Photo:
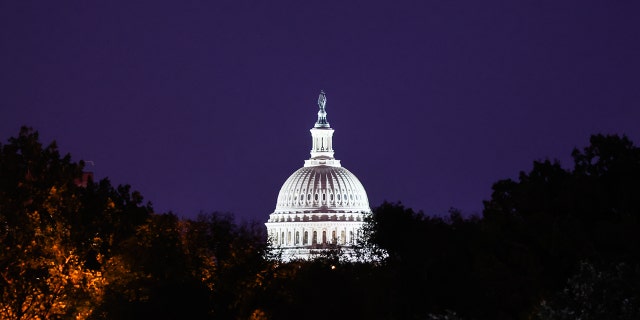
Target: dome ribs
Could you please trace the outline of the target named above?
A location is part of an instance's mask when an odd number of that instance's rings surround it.
[[[303,167],[292,174],[286,181],[280,191],[275,212],[280,213],[305,213],[325,211],[334,212],[369,212],[368,199],[361,183],[352,173],[343,167],[316,166],[314,167]]]

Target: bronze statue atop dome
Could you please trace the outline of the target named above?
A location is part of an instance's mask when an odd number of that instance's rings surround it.
[[[321,92],[318,98],[318,105],[319,109],[318,114],[318,119],[315,125],[316,128],[329,128],[330,126],[327,120],[326,119],[326,113],[325,109],[326,103],[326,95],[322,89]]]
[[[326,101],[326,96],[323,90],[321,90],[321,94],[320,92],[318,100],[318,105],[321,110],[323,110],[325,109]]]

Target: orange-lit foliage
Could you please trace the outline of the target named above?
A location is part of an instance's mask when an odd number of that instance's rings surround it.
[[[127,236],[126,229],[135,228],[135,223],[122,223],[118,226],[119,219],[133,219],[149,211],[139,206],[140,198],[130,194],[128,187],[120,187],[117,191],[105,180],[96,185],[91,182],[84,186],[78,186],[75,182],[82,173],[82,164],[71,163],[70,156],[60,157],[55,142],[44,148],[38,140],[38,134],[28,128],[22,128],[18,137],[9,139],[9,144],[0,146],[0,319],[87,319],[102,302],[106,288],[110,285],[109,281],[127,273],[119,264],[117,255],[111,253],[116,235],[122,238]],[[127,210],[135,212],[126,216]]]
[[[43,211],[35,211],[27,213],[28,225],[33,227],[32,240],[24,244],[20,244],[11,250],[13,256],[11,261],[3,261],[7,264],[1,274],[5,286],[2,291],[2,298],[0,302],[0,312],[3,318],[26,319],[43,319],[58,318],[85,319],[91,314],[93,307],[100,301],[106,282],[100,271],[87,269],[69,241],[70,229],[60,215],[61,205],[64,201],[64,188],[51,187],[49,195],[44,202]]]

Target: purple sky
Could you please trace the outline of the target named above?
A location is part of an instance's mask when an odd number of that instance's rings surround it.
[[[265,221],[274,208],[280,185],[310,156],[311,140],[309,131],[316,119],[318,92],[325,89],[329,124],[335,129],[334,144],[337,159],[360,179],[367,190],[372,207],[387,199],[432,214],[443,214],[452,206],[468,214],[481,212],[483,200],[490,196],[492,182],[529,170],[534,159],[556,158],[568,167],[572,148],[586,146],[591,133],[623,133],[640,145],[640,1],[385,1],[231,1],[0,1],[0,139],[4,143],[25,124],[37,129],[46,143],[56,139],[62,152],[92,162],[96,178],[109,177],[114,184],[130,184],[152,202],[157,213],[171,210],[185,218],[216,210],[233,212],[238,218]]]

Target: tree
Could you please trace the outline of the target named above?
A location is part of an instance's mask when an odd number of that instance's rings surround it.
[[[268,298],[264,297],[265,289],[273,274],[273,262],[265,259],[268,253],[267,248],[266,236],[262,226],[252,223],[237,224],[231,214],[212,213],[199,215],[195,220],[187,220],[185,226],[185,241],[186,249],[193,262],[192,270],[200,274],[202,280],[210,291],[210,303],[213,315],[217,318],[231,318],[235,317],[248,318],[253,314],[263,314],[261,301]]]
[[[563,169],[558,162],[536,161],[529,173],[521,172],[517,181],[509,179],[494,183],[491,199],[485,202],[482,224],[488,235],[492,235],[498,260],[510,266],[511,270],[520,270],[531,275],[524,284],[526,288],[533,288],[527,295],[538,301],[558,291],[582,261],[587,260],[599,265],[623,263],[638,265],[640,252],[640,236],[637,231],[640,226],[640,151],[626,137],[595,135],[590,138],[590,145],[582,150],[575,149],[572,154],[574,162],[573,170]],[[519,264],[514,253],[527,252],[530,262]]]
[[[3,249],[0,253],[0,311],[4,317],[20,319],[33,319],[71,317],[80,319],[87,318],[101,302],[105,288],[109,285],[104,276],[108,261],[114,257],[121,239],[126,238],[151,212],[150,206],[141,206],[141,196],[129,192],[128,186],[121,186],[117,190],[106,180],[83,187],[76,184],[82,173],[83,163],[73,163],[69,154],[61,158],[55,142],[44,148],[40,142],[38,133],[29,128],[22,127],[17,138],[10,138],[8,144],[0,146],[0,239]],[[111,222],[116,215],[126,221],[120,224]]]
[[[373,214],[366,222],[364,229],[364,251],[376,253],[377,257],[373,266],[376,285],[387,303],[384,313],[389,318],[422,318],[450,315],[458,313],[462,316],[470,314],[479,314],[485,310],[490,310],[495,305],[487,305],[486,294],[481,295],[480,281],[474,277],[475,258],[486,256],[481,251],[479,220],[474,217],[465,220],[458,211],[452,209],[448,218],[432,217],[405,207],[399,203],[394,204],[385,202],[379,207],[375,208]]]
[[[93,303],[97,300],[104,285],[98,272],[84,268],[84,264],[70,240],[71,229],[67,222],[67,216],[78,211],[77,190],[74,180],[81,174],[82,164],[71,163],[70,156],[60,157],[55,142],[44,148],[38,140],[38,133],[23,127],[18,137],[9,139],[9,144],[0,146],[0,238],[3,248],[0,258],[0,284],[1,290],[0,311],[4,316],[21,319],[47,318],[65,316],[84,318],[91,313]]]
[[[535,317],[542,320],[603,319],[640,319],[640,268],[621,263],[601,269],[586,261],[582,261],[579,265],[578,269],[568,280],[564,289],[556,293],[547,300],[543,300],[539,307]]]
[[[200,274],[194,267],[192,259],[184,247],[183,224],[174,214],[152,214],[144,224],[139,225],[133,236],[125,240],[121,245],[121,253],[108,260],[102,269],[109,284],[105,293],[104,302],[100,304],[91,319],[134,319],[145,318],[168,319],[204,319],[209,317],[211,313],[209,299],[210,293]]]

